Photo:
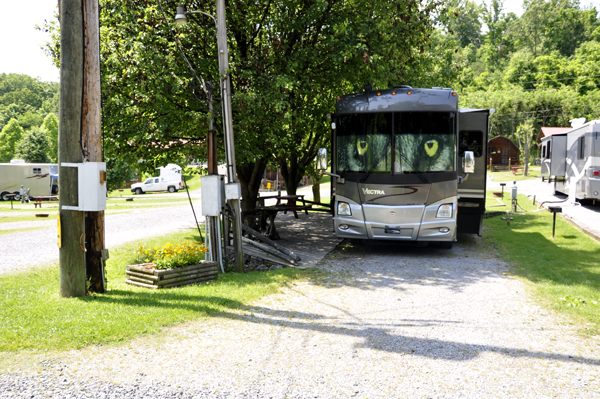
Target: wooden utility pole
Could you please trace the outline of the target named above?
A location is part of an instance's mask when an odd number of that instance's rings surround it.
[[[85,161],[92,162],[103,162],[101,126],[101,98],[99,39],[99,0],[83,0],[84,42],[83,91],[82,116],[82,124],[81,131],[83,152]],[[86,268],[90,291],[100,293],[106,292],[102,252],[104,245],[104,211],[88,212],[85,218],[85,231],[88,243],[86,257]]]
[[[59,219],[61,235],[59,244],[60,280],[60,295],[64,297],[74,297],[86,295],[85,241],[84,217],[83,211],[63,210],[63,206],[78,206],[78,173],[77,168],[62,166],[62,163],[81,163],[83,159],[81,141],[83,81],[84,47],[83,19],[82,0],[61,0],[60,15],[61,27],[60,86],[59,113],[59,149],[58,153],[60,194],[59,199]]]

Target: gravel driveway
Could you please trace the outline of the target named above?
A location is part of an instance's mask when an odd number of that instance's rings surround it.
[[[110,248],[124,243],[163,234],[168,234],[179,229],[196,227],[191,207],[187,205],[134,211],[128,213],[105,216],[105,227],[106,247]],[[52,226],[47,228],[16,233],[0,235],[0,273],[23,269],[33,265],[40,265],[59,259],[59,250],[57,246],[57,221],[28,222],[2,223],[3,227],[8,229],[18,228]],[[204,221],[199,201],[193,205],[200,223]]]
[[[424,397],[472,398],[517,397],[600,398],[600,339],[578,337],[575,327],[539,307],[530,299],[525,285],[507,274],[508,266],[493,255],[481,239],[464,237],[452,250],[383,246],[359,248],[348,253],[338,249],[321,262],[310,281],[293,284],[282,293],[268,297],[248,308],[169,329],[157,340],[145,337],[118,347],[93,347],[61,354],[17,355],[15,359],[22,369],[0,377],[0,398],[37,398],[48,397],[83,398],[166,398],[377,398]]]

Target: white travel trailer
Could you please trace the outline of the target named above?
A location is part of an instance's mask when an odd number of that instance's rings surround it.
[[[7,201],[6,194],[14,194],[19,195],[21,185],[30,190],[29,196],[50,196],[58,194],[58,165],[54,164],[17,162],[14,160],[9,163],[0,163],[0,200]]]
[[[571,202],[583,199],[591,199],[596,200],[600,199],[600,120],[594,120],[577,127],[566,133],[552,136],[542,139],[542,178],[548,178],[549,183],[553,184],[554,191],[569,195]]]

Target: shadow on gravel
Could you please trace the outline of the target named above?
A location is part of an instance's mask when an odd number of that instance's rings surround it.
[[[314,320],[320,318],[320,315],[291,312],[258,307],[252,307],[252,316],[227,313],[220,313],[214,316],[229,319],[233,319],[251,323],[275,325],[301,330],[348,336],[362,339],[363,343],[357,344],[353,347],[394,353],[419,356],[436,359],[459,361],[467,361],[478,357],[485,353],[497,353],[507,357],[541,359],[549,361],[572,362],[583,363],[593,365],[600,365],[600,360],[578,356],[573,356],[566,354],[553,353],[498,346],[472,344],[434,339],[411,337],[391,333],[389,329],[370,326],[363,326],[359,323],[346,323],[341,327],[335,328],[330,325],[298,320],[303,319]],[[442,327],[447,324],[456,322],[441,320],[423,320],[403,319],[397,326],[437,326]]]
[[[320,263],[320,267],[312,276],[311,283],[328,288],[334,288],[340,286],[349,286],[367,290],[385,288],[392,288],[403,291],[414,285],[438,286],[459,291],[470,285],[490,277],[497,278],[507,270],[507,266],[487,252],[479,237],[462,236],[452,249],[444,249],[434,243],[424,247],[418,243],[378,242],[355,242],[345,240]],[[327,272],[322,275],[319,271]]]

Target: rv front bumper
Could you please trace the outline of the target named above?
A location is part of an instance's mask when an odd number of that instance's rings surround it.
[[[456,198],[453,202],[445,201],[427,206],[423,205],[414,205],[394,206],[349,204],[353,215],[349,216],[335,215],[334,220],[334,226],[337,237],[342,238],[390,240],[409,241],[454,241],[456,234],[456,221],[457,209]],[[450,217],[438,217],[438,212],[442,204],[452,204],[452,211]]]

